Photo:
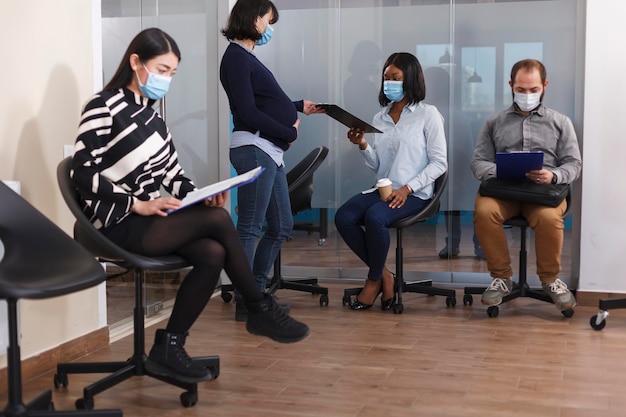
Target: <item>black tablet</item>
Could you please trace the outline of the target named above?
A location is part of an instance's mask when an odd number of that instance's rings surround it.
[[[344,125],[350,128],[358,128],[362,130],[366,133],[384,133],[377,129],[366,122],[353,115],[342,108],[334,104],[327,104],[323,103],[321,104],[317,104],[317,106],[324,109],[329,116],[338,121]]]

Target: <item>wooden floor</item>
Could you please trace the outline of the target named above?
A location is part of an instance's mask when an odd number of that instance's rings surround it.
[[[404,272],[418,271],[425,272],[447,272],[451,273],[466,272],[483,274],[488,281],[488,273],[486,262],[475,257],[472,239],[473,230],[471,226],[463,226],[459,257],[451,259],[440,259],[437,254],[445,245],[446,230],[443,225],[420,224],[404,231]],[[366,277],[366,270],[362,262],[347,246],[331,225],[326,242],[322,245],[318,245],[319,234],[300,231],[294,231],[290,240],[284,243],[281,253],[283,267],[299,266],[337,269],[348,268],[356,270],[359,277]],[[108,322],[114,324],[131,316],[134,305],[134,289],[132,276],[129,274],[107,282]],[[174,298],[180,279],[176,274],[161,273],[151,273],[147,289],[147,304],[157,301],[164,301]],[[518,272],[520,233],[518,228],[510,228],[506,230],[514,273]],[[571,231],[566,229],[562,260],[562,277],[569,277],[571,273]],[[528,254],[528,276],[536,274],[534,246],[534,234],[529,231],[527,244]],[[391,245],[387,265],[394,271],[396,235],[392,229],[391,234]]]
[[[187,347],[191,355],[221,355],[221,373],[218,379],[200,385],[198,405],[184,409],[178,400],[181,390],[149,378],[135,377],[95,397],[95,409],[122,407],[125,416],[255,416],[333,416],[367,417],[371,416],[538,417],[623,417],[626,411],[626,312],[617,310],[611,314],[603,331],[593,331],[588,322],[597,309],[580,307],[571,319],[566,319],[551,305],[528,299],[519,299],[501,307],[498,318],[489,318],[477,298],[473,307],[459,305],[447,309],[442,298],[405,293],[403,314],[381,311],[379,307],[356,313],[341,303],[345,282],[322,282],[329,285],[330,305],[321,308],[317,298],[308,294],[285,290],[277,292],[282,301],[291,305],[293,315],[311,326],[311,335],[306,341],[291,345],[278,344],[267,339],[247,334],[244,324],[233,322],[234,305],[223,303],[219,296],[213,299],[191,331]],[[83,386],[97,379],[97,375],[70,375],[68,388],[54,391],[54,402],[57,409],[73,409],[75,400],[81,396]],[[83,360],[126,360],[132,348],[132,338],[127,337]],[[52,373],[25,383],[24,397],[27,401],[42,389],[52,387]],[[153,326],[146,331],[150,341],[155,330]],[[6,404],[6,392],[0,399]]]

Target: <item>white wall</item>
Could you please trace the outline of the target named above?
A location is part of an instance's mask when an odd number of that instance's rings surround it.
[[[60,195],[56,182],[56,166],[63,156],[63,144],[73,144],[81,105],[94,92],[94,56],[99,56],[100,52],[94,53],[94,45],[100,44],[100,39],[94,39],[94,24],[99,26],[100,0],[0,0],[0,39],[3,39],[3,60],[0,71],[1,92],[0,97],[0,179],[20,180],[22,196],[71,235],[73,220]],[[20,302],[21,340],[22,357],[28,357],[99,328],[102,324],[99,312],[101,307],[97,289],[91,289],[69,296],[46,300]]]
[[[626,97],[626,56],[621,45],[626,38],[626,3],[622,0],[587,0],[587,12],[584,125],[583,172],[581,231],[580,290],[589,291],[626,292],[626,276],[622,262],[626,253],[626,217],[624,213],[626,205],[626,187],[622,183],[626,175],[626,119],[624,115],[624,101]]]

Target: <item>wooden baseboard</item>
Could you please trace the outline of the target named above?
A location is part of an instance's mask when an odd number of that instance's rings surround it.
[[[576,292],[576,297],[578,305],[583,306],[594,307],[598,307],[600,299],[626,298],[626,294],[622,293],[593,292],[579,291]]]
[[[107,326],[77,338],[35,356],[22,360],[21,365],[23,384],[43,374],[51,371],[55,369],[57,364],[61,362],[71,362],[109,344],[109,330]],[[8,389],[7,382],[7,368],[0,369],[0,392],[4,392]],[[52,377],[50,381],[52,387]]]

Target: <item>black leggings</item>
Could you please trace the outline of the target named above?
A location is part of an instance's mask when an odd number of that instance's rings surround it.
[[[208,302],[217,284],[222,268],[226,272],[235,287],[246,301],[260,301],[263,297],[254,279],[247,259],[229,213],[223,209],[199,205],[186,208],[164,217],[158,216],[141,216],[133,213],[119,224],[104,232],[111,240],[128,250],[145,256],[157,256],[175,253],[184,256],[193,267],[184,279],[177,293],[175,303],[166,330],[170,332],[182,334],[188,331]]]

